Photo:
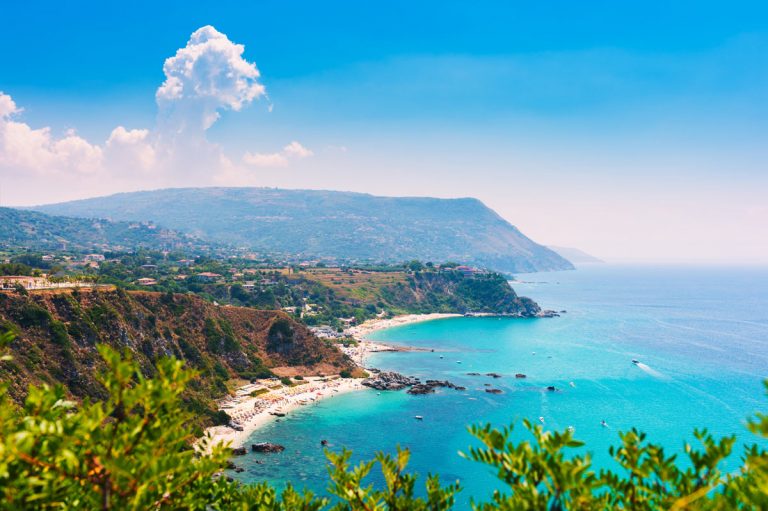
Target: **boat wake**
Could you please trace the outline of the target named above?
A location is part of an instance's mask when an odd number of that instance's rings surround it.
[[[638,362],[634,364],[642,370],[648,374],[657,378],[664,379],[670,379],[669,377],[645,364],[641,362]]]

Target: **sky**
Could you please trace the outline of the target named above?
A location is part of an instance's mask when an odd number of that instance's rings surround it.
[[[579,248],[609,261],[768,264],[768,2],[683,1],[405,2],[220,1],[216,2],[7,2],[0,39],[0,206],[33,205],[134,190],[190,186],[260,186],[354,191],[393,196],[477,197],[539,243]]]

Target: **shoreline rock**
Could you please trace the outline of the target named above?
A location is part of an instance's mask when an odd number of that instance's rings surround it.
[[[261,443],[251,444],[251,452],[268,453],[278,453],[284,451],[285,447],[281,445],[268,442],[259,442]]]

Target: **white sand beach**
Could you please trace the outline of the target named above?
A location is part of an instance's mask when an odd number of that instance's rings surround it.
[[[364,341],[369,334],[375,331],[420,322],[455,317],[461,317],[462,314],[436,313],[430,314],[415,314],[396,316],[392,318],[383,319],[373,319],[366,321],[360,325],[349,328],[344,332],[360,341]]]
[[[361,379],[305,377],[304,383],[291,387],[281,385],[277,380],[262,380],[238,388],[234,395],[220,401],[220,408],[228,413],[238,427],[222,426],[209,427],[205,432],[211,436],[210,446],[226,442],[233,448],[243,446],[251,434],[267,423],[277,418],[276,413],[287,414],[300,407],[309,405],[321,399],[331,398],[346,392],[367,389],[361,383]],[[373,319],[351,328],[344,332],[359,341],[356,346],[340,347],[359,367],[364,367],[366,357],[371,353],[385,351],[409,351],[408,347],[402,347],[366,340],[366,336],[374,331],[418,322],[462,316],[458,314],[446,314],[436,313],[406,315],[385,319]],[[257,391],[262,391],[257,397],[251,394]]]
[[[226,426],[216,426],[208,428],[205,432],[213,438],[209,445],[227,443],[234,448],[243,446],[250,435],[268,422],[277,418],[277,414],[288,414],[299,407],[309,405],[320,399],[331,398],[346,392],[363,389],[359,379],[343,378],[325,379],[321,378],[307,377],[305,383],[291,387],[283,386],[273,380],[264,380],[239,388],[235,396],[230,397],[220,402],[220,409],[226,411],[241,430]],[[270,390],[255,397],[250,394],[260,389]],[[270,389],[268,385],[280,388]]]

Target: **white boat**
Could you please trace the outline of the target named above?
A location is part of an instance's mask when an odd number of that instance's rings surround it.
[[[423,420],[423,416],[417,415],[413,417],[417,420]]]

